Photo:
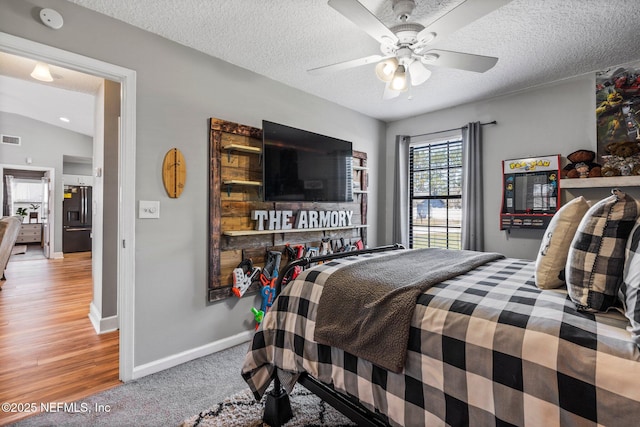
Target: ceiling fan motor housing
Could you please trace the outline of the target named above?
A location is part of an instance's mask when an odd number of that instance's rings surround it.
[[[405,22],[409,19],[413,12],[415,8],[415,4],[414,0],[393,0],[393,4],[392,9],[397,19],[403,22]]]

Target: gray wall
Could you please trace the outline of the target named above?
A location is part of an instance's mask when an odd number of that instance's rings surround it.
[[[63,164],[63,174],[65,174],[91,176],[93,175],[93,171],[92,164],[88,163],[82,163],[68,162],[64,161]]]
[[[63,168],[63,155],[68,155],[86,157],[92,157],[93,141],[91,137],[15,114],[0,112],[0,133],[4,133],[22,137],[20,146],[12,146],[0,143],[0,163],[4,164],[55,168],[54,211],[55,243],[54,252],[62,252],[62,212],[63,190],[62,174]],[[32,160],[32,165],[27,165],[25,160],[29,156]]]
[[[502,192],[501,179],[502,175],[501,160],[541,155],[561,154],[565,162],[567,154],[579,149],[596,150],[595,93],[595,74],[589,74],[483,102],[473,103],[390,123],[387,130],[386,175],[386,210],[383,214],[386,232],[381,240],[391,240],[393,175],[394,139],[396,134],[414,135],[462,126],[473,121],[489,122],[496,119],[497,125],[483,126],[484,198],[485,250],[496,251],[514,258],[535,259],[544,230],[514,230],[510,234],[499,230],[499,219]],[[575,190],[561,192],[565,201],[582,194],[590,200],[596,200],[608,194],[608,189],[593,190]]]
[[[370,167],[369,224],[378,224],[378,206],[380,150],[385,138],[385,124],[373,119],[208,56],[62,0],[0,0],[0,31],[135,70],[137,74],[136,200],[160,200],[161,219],[154,220],[136,220],[135,347],[135,366],[144,364],[207,344],[252,329],[249,308],[258,302],[250,298],[227,300],[210,305],[206,305],[208,185],[208,118],[215,117],[256,127],[265,119],[352,141],[355,149],[368,152]],[[165,153],[172,147],[179,147],[185,156],[188,170],[185,190],[179,199],[168,199],[163,187],[160,168]],[[50,7],[61,13],[65,21],[63,29],[53,31],[34,19],[39,7]],[[370,244],[377,245],[377,230],[373,226],[368,233]]]

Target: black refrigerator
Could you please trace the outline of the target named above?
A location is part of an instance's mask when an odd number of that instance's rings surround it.
[[[92,223],[92,188],[88,186],[65,186],[64,190],[63,211],[63,253],[91,251],[92,247],[91,237]]]

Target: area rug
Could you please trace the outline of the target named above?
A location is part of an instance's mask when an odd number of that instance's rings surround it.
[[[261,402],[257,402],[250,390],[246,389],[226,399],[210,409],[188,419],[182,423],[180,427],[194,427],[199,426],[206,427],[221,426],[256,427],[269,425],[262,422],[262,418],[264,406],[264,397]],[[294,417],[283,426],[290,427],[332,426],[330,427],[355,426],[352,422],[329,405],[300,385],[296,385],[290,397],[292,410]]]
[[[12,249],[11,255],[25,254],[27,251],[27,246],[25,245],[15,245]]]

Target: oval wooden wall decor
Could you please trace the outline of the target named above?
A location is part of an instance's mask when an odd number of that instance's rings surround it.
[[[165,155],[163,163],[162,177],[165,188],[170,198],[178,198],[181,194],[184,188],[186,181],[186,163],[183,155],[180,150],[176,148],[172,148]]]

